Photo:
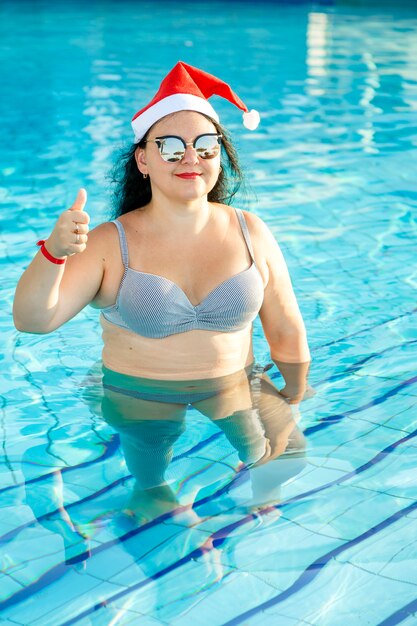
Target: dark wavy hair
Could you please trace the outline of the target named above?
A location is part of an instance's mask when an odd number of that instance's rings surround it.
[[[151,201],[152,193],[149,178],[144,179],[138,169],[135,157],[135,152],[138,146],[143,148],[151,129],[149,129],[141,141],[132,145],[127,149],[122,149],[118,154],[118,158],[110,173],[110,180],[114,187],[112,202],[112,220],[133,210],[144,207]],[[216,184],[208,195],[209,202],[231,204],[234,197],[244,182],[243,173],[239,164],[237,153],[226,130],[217,122],[211,118],[204,115],[215,127],[217,132],[222,135],[221,168]]]

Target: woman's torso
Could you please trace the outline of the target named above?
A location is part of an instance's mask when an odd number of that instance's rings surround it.
[[[191,233],[181,241],[172,233],[161,233],[152,228],[144,211],[134,211],[119,218],[119,234],[113,225],[111,229],[112,243],[110,257],[105,259],[106,270],[100,291],[92,304],[103,309],[101,320],[104,341],[103,362],[109,369],[134,376],[164,380],[187,380],[224,376],[242,369],[253,361],[251,322],[261,304],[266,271],[255,257],[246,220],[238,211],[224,205],[211,205],[216,212],[200,232]]]

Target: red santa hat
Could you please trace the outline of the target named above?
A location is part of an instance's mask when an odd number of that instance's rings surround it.
[[[149,104],[135,114],[132,120],[132,125],[135,135],[136,144],[141,140],[152,125],[162,118],[171,113],[185,110],[196,111],[207,115],[219,122],[219,117],[208,100],[210,96],[217,95],[226,99],[243,111],[243,125],[250,130],[255,130],[259,123],[260,117],[258,112],[254,110],[249,111],[240,98],[235,94],[227,83],[208,73],[179,61],[163,80],[158,91]]]

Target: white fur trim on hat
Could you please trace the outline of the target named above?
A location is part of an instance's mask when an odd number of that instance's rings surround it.
[[[135,143],[139,143],[151,126],[168,114],[184,110],[196,111],[207,115],[218,122],[219,118],[211,104],[206,100],[198,96],[190,94],[174,94],[161,100],[147,109],[132,121],[132,126],[135,136]]]

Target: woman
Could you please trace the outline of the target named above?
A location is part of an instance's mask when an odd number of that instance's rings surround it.
[[[229,86],[215,77],[183,63],[178,63],[163,81],[155,98],[132,118],[136,144],[126,167],[126,183],[121,192],[121,209],[117,220],[101,224],[89,232],[85,190],[80,190],[72,207],[60,216],[52,232],[18,282],[14,304],[14,319],[17,330],[47,334],[62,325],[89,304],[102,310],[104,383],[108,420],[118,411],[127,421],[141,419],[183,420],[184,407],[191,403],[213,420],[238,419],[256,430],[247,413],[253,410],[253,376],[252,321],[259,314],[272,356],[286,383],[279,393],[269,380],[259,405],[265,404],[271,421],[271,403],[298,404],[304,396],[310,357],[305,330],[282,253],[269,230],[260,218],[218,201],[227,191],[227,172],[239,172],[234,152],[207,97],[214,93],[224,97],[243,110],[246,127],[256,127],[256,112],[250,112]],[[278,441],[266,440],[247,460],[251,463],[279,454],[295,425],[287,415]],[[221,145],[225,156],[221,166]]]

